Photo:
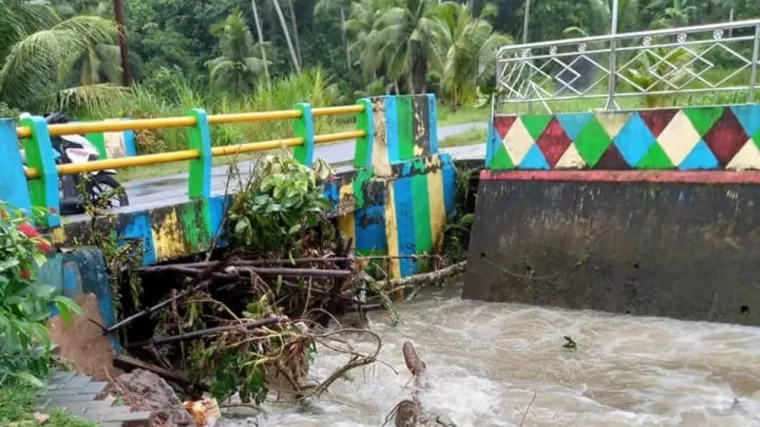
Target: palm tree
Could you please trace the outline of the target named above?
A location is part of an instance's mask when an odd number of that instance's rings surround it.
[[[286,21],[280,5],[279,0],[272,0],[273,5],[277,14],[279,20],[286,40],[293,64],[294,71],[300,74],[301,70],[300,60],[292,42]]]
[[[697,8],[693,5],[689,5],[689,0],[661,0],[650,4],[649,9],[659,9],[664,7],[664,9],[658,16],[658,20],[654,25],[661,27],[668,26],[675,27],[688,25],[696,13]]]
[[[97,46],[113,44],[116,27],[112,21],[92,16],[77,16],[67,20],[62,20],[51,6],[42,2],[29,2],[21,0],[4,0],[0,5],[0,50],[0,98],[11,105],[27,108],[32,108],[49,100],[61,91],[65,90],[70,94],[75,94],[79,88],[66,88],[76,70],[71,66],[82,58],[84,53],[97,48]],[[110,87],[101,85],[80,89],[87,99],[103,99],[108,95]]]
[[[212,34],[219,38],[222,56],[216,58],[207,62],[210,72],[211,84],[218,88],[236,92],[250,92],[254,87],[256,78],[264,69],[267,64],[263,59],[255,56],[253,38],[240,10],[236,9],[223,21],[212,27]]]
[[[349,46],[347,41],[345,9],[350,9],[352,4],[352,0],[318,0],[315,9],[315,13],[328,12],[338,9],[340,15],[341,33],[346,56],[347,69],[351,71],[351,59]]]
[[[388,0],[359,0],[361,1],[351,3],[350,18],[344,24],[344,32],[347,39],[351,41],[348,45],[349,51],[358,55],[360,63],[367,63],[366,55],[374,55],[374,52],[369,52],[368,39],[369,35],[375,27],[376,23],[381,15],[390,5]]]
[[[575,36],[586,37],[590,34],[609,34],[611,29],[612,3],[613,0],[588,0],[591,26],[586,30],[576,27],[565,28],[564,33],[569,36]],[[619,0],[618,8],[618,32],[634,31],[638,30],[641,23],[639,18],[641,11],[639,0]]]
[[[287,0],[290,14],[292,28],[293,30],[293,34],[295,42],[295,46],[299,64],[302,64],[302,60],[300,46],[300,38],[298,32],[297,20],[295,10],[293,4],[293,0]]]
[[[268,64],[264,42],[263,33],[261,25],[260,18],[257,6],[257,0],[251,0],[252,9],[258,38],[258,43],[260,50],[261,57],[264,62],[264,70],[266,81],[268,86],[271,86],[271,78],[269,73]]]
[[[491,24],[483,18],[487,16],[495,16],[496,8],[489,4],[482,8],[481,14],[476,20],[473,16],[472,3],[462,4],[452,2],[446,2],[439,7],[439,15],[445,24],[444,42],[448,47],[445,58],[443,73],[443,87],[452,96],[454,108],[458,108],[462,103],[475,100],[477,85],[495,72],[496,52],[502,46],[512,43],[512,39],[508,36],[495,32]]]
[[[429,66],[439,70],[442,64],[443,49],[441,45],[441,39],[446,30],[441,20],[437,17],[435,4],[428,0],[407,0],[401,4],[389,8],[381,13],[377,20],[375,27],[368,35],[368,46],[372,53],[365,58],[364,69],[376,69],[383,65],[389,77],[397,81],[406,77],[409,92],[414,93],[425,93]]]

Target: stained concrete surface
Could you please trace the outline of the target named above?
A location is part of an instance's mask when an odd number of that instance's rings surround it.
[[[130,202],[129,206],[113,210],[115,213],[122,212],[138,211],[158,207],[188,202],[188,172],[167,176],[129,181],[124,183]],[[315,158],[321,158],[332,164],[339,164],[352,161],[354,157],[355,147],[355,141],[320,146],[316,147]],[[450,153],[454,159],[483,159],[485,155],[485,143],[468,146],[443,148],[439,151]],[[229,166],[223,165],[212,168],[212,195],[222,195],[227,191]],[[473,129],[486,128],[487,122],[481,122],[439,127],[438,132],[439,140],[464,133]],[[255,164],[252,160],[237,164],[243,181]],[[73,215],[66,218],[69,222],[83,221],[89,217],[85,215]],[[351,166],[336,167],[336,172],[341,172],[352,169]],[[231,185],[229,191],[234,190],[235,186]]]

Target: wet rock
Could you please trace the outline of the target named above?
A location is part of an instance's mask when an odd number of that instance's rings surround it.
[[[152,413],[151,422],[152,426],[173,427],[196,427],[195,422],[173,390],[163,379],[155,374],[141,369],[137,369],[129,373],[124,373],[108,386],[107,392],[121,399],[134,410],[141,411],[148,411]]]

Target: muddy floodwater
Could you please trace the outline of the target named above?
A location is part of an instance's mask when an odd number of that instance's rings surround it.
[[[428,391],[422,396],[423,407],[449,418],[461,426],[586,426],[702,426],[737,427],[760,426],[760,328],[665,319],[609,315],[604,313],[559,310],[517,305],[464,301],[458,298],[459,288],[433,293],[398,308],[402,323],[394,329],[384,313],[372,313],[372,330],[383,338],[382,360],[396,368],[398,375],[381,363],[351,372],[349,380],[335,383],[329,393],[306,410],[269,405],[266,426],[381,426],[394,405],[411,394],[400,346],[410,339],[427,365]],[[310,375],[323,379],[348,359],[320,348]],[[565,334],[578,343],[575,352],[563,348]],[[370,349],[370,345],[360,341],[356,348]]]

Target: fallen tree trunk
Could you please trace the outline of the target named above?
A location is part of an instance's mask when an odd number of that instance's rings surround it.
[[[414,287],[441,282],[445,279],[455,276],[466,271],[467,260],[435,271],[427,273],[419,274],[400,279],[394,279],[384,282],[388,293],[392,294],[403,290],[410,287]]]
[[[440,259],[441,255],[433,255],[422,254],[418,255],[387,255],[332,257],[306,257],[300,258],[266,259],[250,260],[242,259],[230,261],[230,263],[239,266],[285,265],[292,265],[308,263],[329,263],[366,260],[415,259]],[[202,261],[200,262],[171,264],[140,267],[137,271],[149,273],[155,273],[171,271],[176,271],[177,267],[192,268],[202,268],[213,267],[221,261]]]

